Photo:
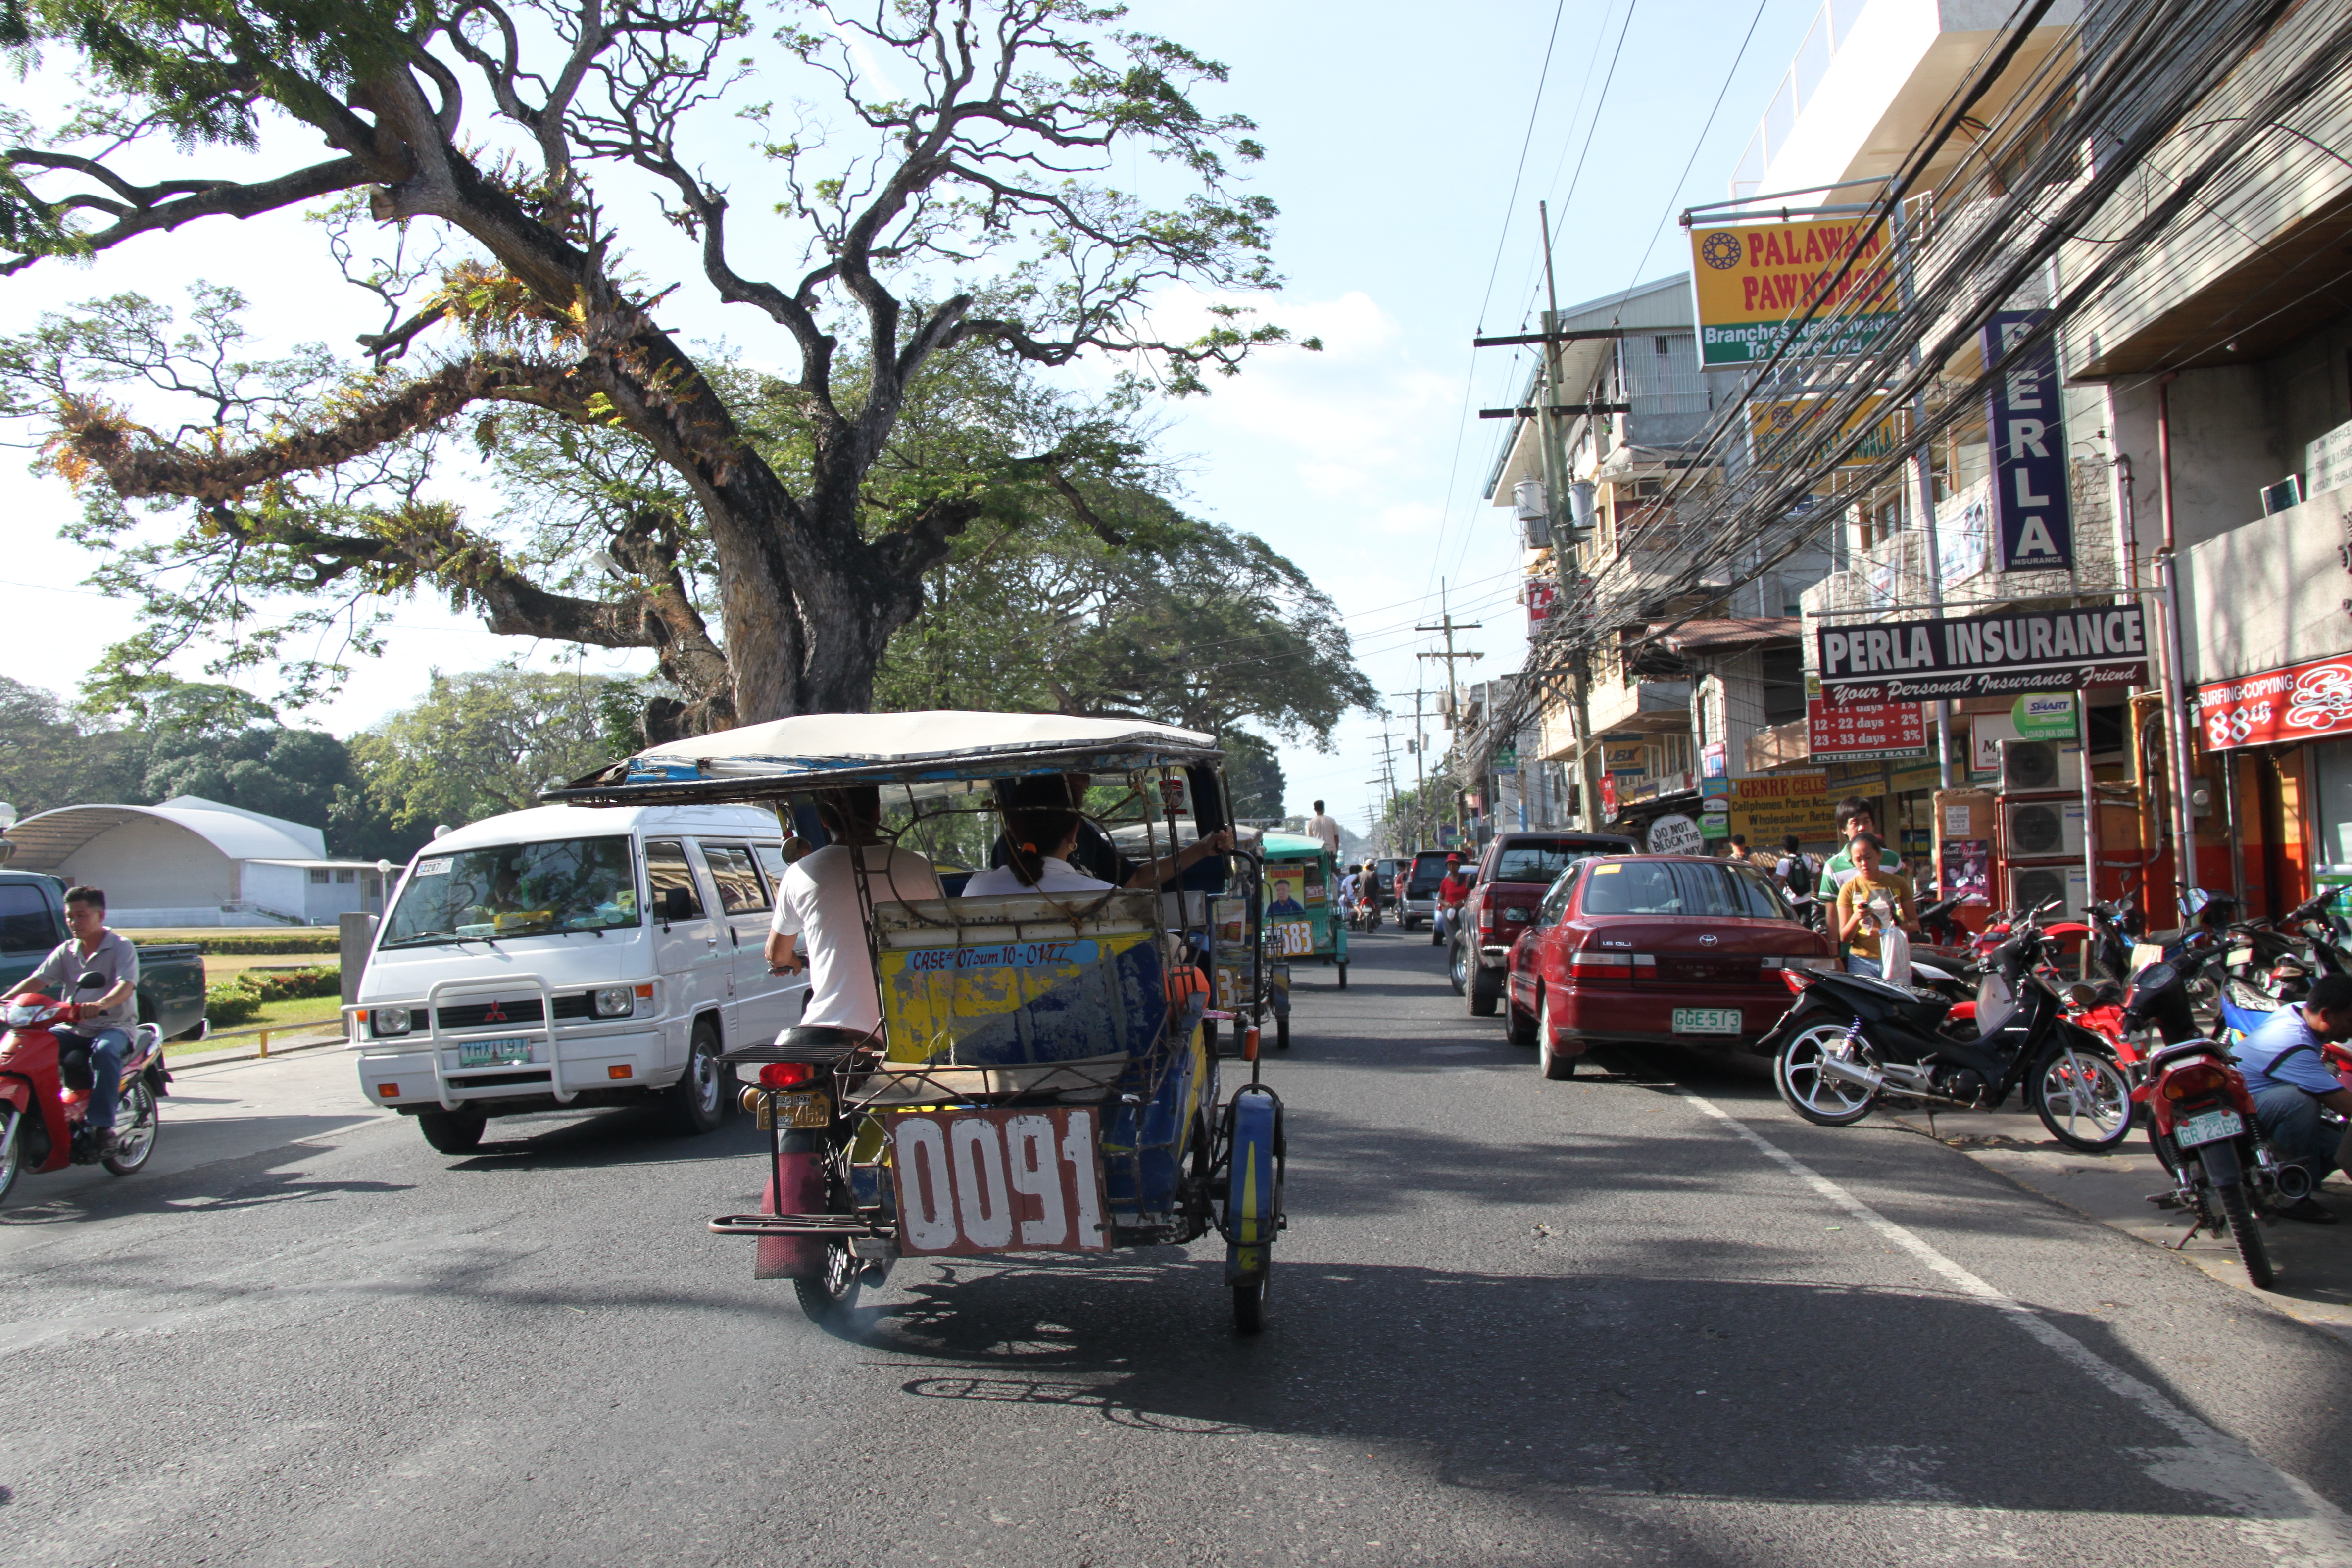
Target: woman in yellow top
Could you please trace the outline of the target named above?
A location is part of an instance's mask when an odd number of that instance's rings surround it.
[[[1893,911],[1894,923],[1916,935],[1914,900],[1908,880],[1881,866],[1884,842],[1873,832],[1856,834],[1851,847],[1858,871],[1842,886],[1837,896],[1835,932],[1847,950],[1847,972],[1878,977],[1881,973],[1880,919],[1871,909],[1872,902],[1882,898]]]

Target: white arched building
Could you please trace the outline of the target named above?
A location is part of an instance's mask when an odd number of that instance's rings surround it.
[[[110,926],[137,927],[332,923],[343,911],[382,912],[383,880],[375,863],[328,858],[320,829],[194,796],[178,796],[155,805],[95,805],[60,807],[26,818],[8,829],[8,869],[46,872],[106,891]]]

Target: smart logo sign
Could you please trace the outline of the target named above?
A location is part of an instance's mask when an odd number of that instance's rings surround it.
[[[1944,698],[2010,696],[2110,685],[2147,684],[2149,677],[2143,610],[2135,605],[1895,623],[1818,631],[1819,678],[1824,700],[1832,705]]]
[[[2060,400],[2054,339],[2047,338],[2016,360],[1994,383],[1988,397],[1988,432],[1993,447],[2000,571],[2068,569],[2073,565],[2067,454]],[[2045,315],[2045,311],[1996,312],[1981,331],[1985,363],[1991,365]]]
[[[1884,225],[1864,235],[1855,220],[1824,220],[1693,228],[1693,285],[1703,365],[1710,367],[1765,362],[1779,348],[1793,319],[1814,312],[1790,352],[1801,356],[1851,354],[1867,348],[1898,305]]]

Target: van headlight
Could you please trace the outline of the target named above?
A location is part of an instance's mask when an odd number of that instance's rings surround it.
[[[412,1023],[410,1010],[403,1006],[377,1006],[370,1009],[370,1019],[373,1035],[378,1038],[404,1036],[411,1032]]]
[[[602,987],[593,992],[593,1011],[597,1017],[623,1017],[631,1016],[634,1011],[634,989],[626,985]]]

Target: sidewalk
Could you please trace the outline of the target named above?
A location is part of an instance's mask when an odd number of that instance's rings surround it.
[[[2012,1107],[1992,1114],[1957,1110],[1934,1117],[1934,1133],[1942,1141],[2023,1187],[2133,1237],[2173,1251],[2189,1227],[2185,1215],[2146,1202],[2147,1194],[2171,1190],[2173,1183],[2149,1150],[2144,1130],[2137,1130],[2118,1152],[2104,1156],[2081,1154],[2053,1140],[2032,1112]],[[2320,1200],[2343,1218],[2332,1227],[2282,1220],[2263,1225],[2263,1237],[2278,1275],[2276,1289],[2258,1292],[2249,1285],[2233,1242],[2206,1230],[2179,1250],[2180,1257],[2215,1279],[2291,1316],[2352,1339],[2352,1196],[2338,1185],[2322,1189]],[[1922,1110],[1879,1113],[1924,1133],[1930,1121]]]

